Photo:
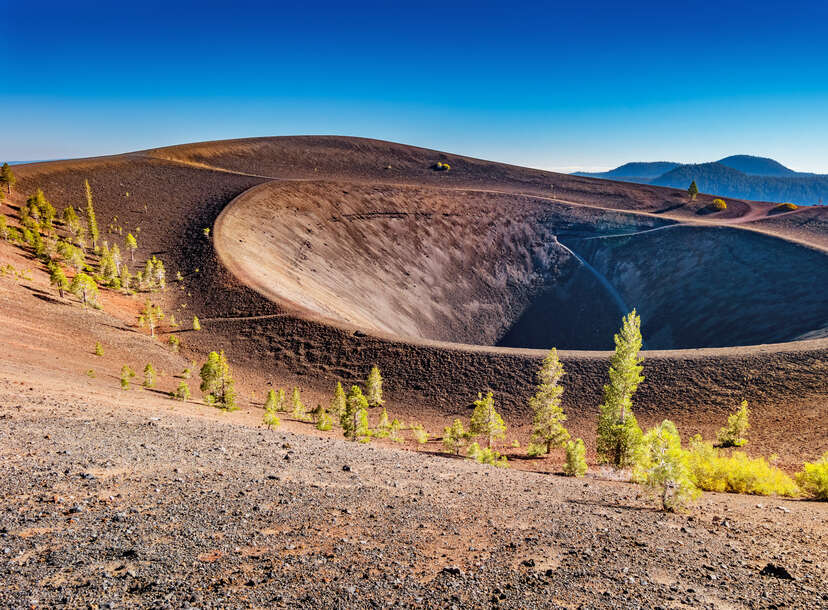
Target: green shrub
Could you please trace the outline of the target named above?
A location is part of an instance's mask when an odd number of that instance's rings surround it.
[[[715,198],[711,204],[711,207],[713,210],[720,211],[727,209],[727,205],[725,201],[720,198]]]
[[[728,417],[727,424],[718,433],[717,440],[720,447],[740,447],[747,444],[746,433],[750,426],[748,421],[749,415],[748,404],[746,400],[742,400],[739,409]]]
[[[181,381],[172,396],[175,400],[184,401],[189,400],[191,394],[189,386],[185,381]]]
[[[727,492],[760,495],[798,496],[798,488],[792,479],[781,470],[772,466],[763,457],[751,458],[741,451],[734,451],[729,455],[720,451],[710,443],[705,443],[698,435],[691,440],[690,448],[687,454],[691,481],[700,489],[708,491]]]
[[[824,501],[828,500],[828,452],[825,452],[819,460],[813,463],[805,463],[801,472],[796,475],[796,479],[802,490],[802,492],[817,499]]]
[[[566,461],[564,467],[564,472],[567,476],[580,477],[584,476],[587,472],[588,468],[585,458],[585,446],[583,440],[579,438],[573,441],[567,441],[565,445],[566,457]]]
[[[479,463],[492,465],[498,467],[508,467],[508,463],[507,458],[495,450],[489,447],[481,448],[477,442],[473,442],[468,448],[467,453],[467,457],[474,460]]]

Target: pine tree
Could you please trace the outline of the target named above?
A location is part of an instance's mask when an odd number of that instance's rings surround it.
[[[102,357],[104,354],[104,350],[102,345],[100,342],[96,342],[94,352],[96,356]]]
[[[422,445],[426,443],[429,439],[430,435],[429,434],[422,425],[423,424],[415,423],[411,425],[412,436],[418,445]]]
[[[638,355],[642,345],[640,326],[640,318],[634,310],[622,319],[622,328],[614,337],[616,349],[611,359],[609,373],[610,381],[604,388],[604,396],[599,415],[597,440],[597,450],[599,461],[612,464],[616,468],[626,468],[634,465],[641,440],[642,434],[632,410],[632,398],[639,384],[645,378],[640,375],[643,368]]]
[[[7,240],[9,239],[9,233],[8,220],[6,216],[0,213],[0,239]]]
[[[273,429],[277,427],[281,424],[279,417],[276,415],[277,407],[277,398],[274,390],[270,389],[268,393],[264,408],[263,422],[268,428]]]
[[[94,209],[91,188],[87,179],[84,182],[86,201],[87,201],[86,216],[88,228],[92,242],[93,250],[97,251],[98,248],[99,232]]]
[[[146,299],[144,309],[140,312],[139,321],[139,326],[142,319],[143,323],[149,326],[151,332],[151,336],[154,337],[155,330],[159,323],[163,318],[163,312],[159,306],[151,303],[149,299]]]
[[[82,241],[82,238],[84,231],[83,227],[73,207],[70,205],[65,207],[62,214],[64,225],[69,233],[76,242]]]
[[[132,276],[126,264],[122,264],[121,266],[119,278],[121,287],[123,291],[129,291],[132,283]]]
[[[125,244],[130,253],[131,261],[134,265],[134,253],[138,246],[136,238],[131,234],[133,233],[128,233],[125,239]]]
[[[660,493],[662,510],[673,511],[681,509],[687,502],[698,495],[699,493],[692,481],[687,455],[682,449],[679,435],[674,423],[665,419],[661,424],[647,432],[643,437],[641,454],[636,469],[636,478]]]
[[[565,445],[566,459],[564,469],[564,473],[568,476],[577,477],[581,477],[585,475],[588,469],[585,457],[585,446],[582,439],[578,438],[573,441],[567,441]]]
[[[115,263],[108,245],[104,242],[101,251],[101,255],[99,261],[99,273],[102,283],[109,285],[117,278],[117,272]]]
[[[113,244],[112,248],[110,250],[110,254],[113,262],[115,266],[115,275],[120,275],[121,268],[123,260],[121,254],[120,250],[117,244]]]
[[[191,394],[189,386],[185,381],[181,381],[173,395],[173,399],[181,401],[186,401],[190,399]]]
[[[200,331],[201,327],[199,319],[197,316],[193,316],[192,330],[196,331]]]
[[[688,192],[692,201],[695,201],[699,192],[698,188],[695,182],[695,180],[694,179],[688,189]]]
[[[345,410],[346,404],[346,396],[343,388],[341,382],[337,382],[333,398],[331,402],[329,410],[333,417],[337,418],[341,418],[342,414]]]
[[[470,426],[470,432],[473,437],[484,436],[487,442],[487,448],[491,448],[493,441],[505,438],[506,426],[503,420],[494,408],[493,392],[488,392],[485,398],[479,393],[471,419]]]
[[[462,423],[459,419],[455,419],[451,426],[445,427],[443,435],[443,447],[447,452],[459,455],[464,446],[468,436],[467,432],[465,431]]]
[[[728,418],[726,426],[722,427],[718,433],[717,440],[720,447],[740,447],[747,444],[746,433],[750,426],[748,421],[749,413],[748,404],[746,400],[742,400],[740,407],[737,411],[731,414]]]
[[[83,251],[69,242],[61,240],[57,244],[57,251],[74,271],[79,272],[85,267],[85,257]]]
[[[375,427],[375,435],[379,438],[387,438],[390,434],[390,430],[391,426],[389,417],[387,412],[385,408],[383,408],[377,423]]]
[[[84,273],[77,273],[73,278],[70,287],[70,291],[82,301],[84,308],[90,303],[94,306],[97,305],[98,289],[97,285],[93,279]]]
[[[3,163],[2,168],[0,168],[0,183],[5,184],[8,193],[10,196],[12,187],[16,184],[16,177],[10,167],[8,163]]]
[[[121,374],[120,381],[122,390],[130,390],[130,380],[135,377],[135,373],[128,365],[124,365],[121,370]]]
[[[200,373],[202,381],[200,388],[208,402],[226,410],[232,410],[235,406],[235,392],[234,383],[229,366],[223,350],[218,353],[214,351],[209,354],[207,362],[202,367]]]
[[[266,400],[264,406],[265,411],[271,410],[275,412],[277,409],[277,401],[276,394],[275,390],[271,389],[268,392]]]
[[[389,435],[388,439],[394,442],[401,443],[405,441],[399,434],[402,427],[401,423],[398,419],[394,418],[390,425]]]
[[[353,385],[346,398],[344,411],[343,409],[340,420],[343,430],[344,436],[353,441],[361,440],[368,435],[367,416],[368,403],[359,386]]]
[[[308,421],[308,415],[304,404],[301,399],[299,387],[294,387],[293,389],[291,401],[292,407],[291,415],[295,418],[301,421]]]
[[[325,408],[319,405],[316,415],[316,428],[321,431],[328,431],[332,429],[332,423],[331,418],[325,409]]]
[[[534,412],[532,434],[528,452],[529,456],[540,456],[551,452],[553,448],[562,446],[570,439],[570,434],[563,425],[566,417],[561,406],[561,396],[564,388],[559,384],[564,372],[563,367],[557,356],[557,350],[553,348],[544,360],[537,376],[539,383],[535,396],[530,399],[529,405]]]
[[[144,369],[144,378],[143,387],[148,388],[153,388],[155,384],[156,375],[156,371],[151,363],[147,363]]]
[[[60,298],[64,298],[64,292],[69,288],[69,282],[63,270],[59,264],[54,262],[49,265],[50,279],[50,284],[55,287],[58,291]]]
[[[384,402],[382,395],[382,378],[378,368],[375,364],[371,370],[366,381],[366,398],[370,407],[381,406]]]

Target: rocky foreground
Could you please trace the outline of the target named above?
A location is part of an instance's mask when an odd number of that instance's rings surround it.
[[[604,608],[815,608],[828,606],[828,506],[812,502],[707,494],[684,516],[654,511],[654,503],[641,488],[626,483],[503,470],[436,455],[375,447],[257,428],[231,414],[220,418],[208,407],[175,403],[142,391],[143,401],[36,389],[0,378],[0,607],[146,607],[167,608],[270,607],[383,608],[387,607]]]

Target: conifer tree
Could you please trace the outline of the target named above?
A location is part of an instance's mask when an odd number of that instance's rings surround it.
[[[59,264],[54,262],[49,265],[50,279],[50,284],[55,287],[58,291],[60,298],[64,298],[64,292],[69,288],[69,282],[63,270]]]
[[[316,411],[316,428],[321,431],[328,431],[332,429],[332,423],[330,415],[327,412],[323,406],[319,405]]]
[[[87,179],[84,182],[86,201],[87,201],[86,214],[87,224],[92,243],[93,250],[97,251],[98,249],[99,232],[94,209],[91,188]]]
[[[128,233],[125,239],[125,244],[130,253],[131,261],[134,265],[134,253],[138,246],[136,238],[131,234],[133,233]]]
[[[604,396],[600,409],[597,438],[597,450],[599,461],[612,464],[617,469],[630,467],[635,463],[642,436],[642,432],[632,411],[632,398],[639,384],[645,378],[640,374],[643,368],[639,354],[642,344],[640,328],[640,318],[634,310],[622,319],[622,328],[614,337],[616,349],[611,359],[609,373],[610,381],[604,388]]]
[[[333,398],[331,402],[329,410],[333,417],[339,419],[345,410],[346,404],[346,396],[343,388],[341,382],[337,382]]]
[[[130,390],[130,380],[135,377],[135,373],[128,365],[124,365],[121,370],[121,374],[120,381],[122,390]]]
[[[146,388],[150,388],[154,387],[155,383],[156,375],[156,371],[151,363],[147,363],[144,369],[144,379],[143,386]]]
[[[131,286],[132,280],[132,276],[126,264],[122,264],[121,266],[119,278],[121,287],[124,291],[129,291]]]
[[[97,285],[93,279],[84,273],[80,272],[74,276],[70,285],[70,291],[83,301],[82,302],[85,309],[90,302],[93,306],[97,305],[98,289]]]
[[[7,240],[9,239],[9,232],[8,221],[6,216],[0,213],[0,239]]]
[[[196,331],[200,331],[201,327],[199,319],[197,316],[193,316],[192,330]]]
[[[278,412],[287,412],[287,407],[286,394],[284,389],[279,389],[276,395],[276,405],[275,410]]]
[[[304,404],[301,399],[299,387],[294,387],[293,389],[291,401],[292,407],[291,415],[297,419],[304,421],[308,421],[308,415]]]
[[[174,392],[173,396],[174,400],[185,401],[190,400],[191,394],[189,386],[186,381],[181,381]]]
[[[659,492],[663,510],[674,511],[681,509],[687,502],[699,494],[692,480],[687,455],[682,449],[679,434],[674,424],[667,419],[643,436],[640,457],[635,469],[636,478]]]
[[[340,423],[343,429],[344,436],[353,441],[361,440],[369,435],[369,431],[367,421],[367,415],[368,403],[359,386],[353,385],[346,398],[345,407],[341,415]]]
[[[202,367],[200,373],[202,381],[200,388],[205,395],[205,399],[211,404],[215,404],[219,407],[231,411],[235,406],[235,392],[234,383],[226,357],[223,350],[218,353],[214,351],[209,354],[207,362]]]
[[[85,257],[83,251],[79,248],[67,241],[62,240],[57,242],[57,250],[69,266],[76,272],[80,272],[85,267]]]
[[[144,307],[139,316],[139,326],[142,319],[144,324],[148,325],[150,329],[152,338],[154,336],[154,332],[160,321],[163,317],[163,312],[159,306],[151,303],[149,299],[146,299]]]
[[[366,390],[365,395],[370,407],[381,406],[384,402],[382,395],[382,378],[378,367],[374,365],[371,370],[366,381]]]
[[[465,444],[468,438],[468,434],[465,430],[460,419],[455,419],[451,426],[445,427],[442,440],[444,449],[448,452],[459,455]]]
[[[698,188],[695,182],[695,180],[694,179],[688,189],[688,192],[692,201],[695,201],[699,192]]]
[[[391,423],[387,412],[385,408],[383,408],[378,421],[375,427],[375,435],[379,438],[387,438],[390,434]]]
[[[115,263],[108,245],[107,245],[105,241],[101,249],[101,255],[99,261],[99,273],[102,283],[109,285],[117,278],[117,272]]]
[[[0,168],[0,183],[5,184],[8,193],[10,196],[12,187],[16,184],[16,177],[10,167],[8,163],[3,163],[2,168]]]
[[[64,208],[62,215],[65,228],[76,242],[80,241],[84,231],[81,223],[73,207],[70,205]]]
[[[266,400],[264,406],[265,411],[271,410],[275,412],[277,409],[277,400],[276,393],[274,389],[269,389]]]
[[[123,261],[120,249],[117,244],[113,244],[112,248],[110,250],[110,254],[113,262],[115,266],[115,275],[119,275]]]
[[[426,443],[429,439],[430,435],[420,423],[415,423],[411,425],[412,435],[415,441],[418,445],[422,445]]]
[[[559,383],[564,373],[563,367],[557,356],[557,350],[553,348],[544,360],[537,376],[539,382],[536,394],[530,399],[529,404],[534,412],[532,434],[528,452],[529,456],[538,456],[552,452],[553,448],[563,446],[570,437],[569,433],[563,425],[566,417],[561,406],[561,396],[564,388]]]
[[[747,444],[746,433],[750,426],[748,421],[749,413],[748,404],[746,400],[742,400],[739,409],[728,417],[727,424],[719,430],[717,440],[720,447],[740,447]]]
[[[481,436],[485,437],[487,444],[487,448],[491,448],[493,441],[505,438],[506,426],[503,420],[494,408],[493,392],[488,392],[484,398],[480,392],[471,418],[470,427],[470,434],[475,437]]]
[[[104,350],[102,345],[100,342],[96,342],[94,352],[96,356],[102,357],[104,354]]]
[[[394,418],[390,424],[389,439],[394,442],[401,443],[405,441],[399,434],[402,427],[401,423],[398,419]]]
[[[578,438],[573,441],[567,441],[565,445],[566,459],[564,467],[564,473],[568,476],[577,477],[581,477],[585,475],[588,469],[585,457],[585,446],[582,439]]]

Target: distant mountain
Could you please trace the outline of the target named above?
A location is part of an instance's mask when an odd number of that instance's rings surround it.
[[[646,183],[658,177],[680,165],[674,162],[665,162],[630,162],[606,172],[591,173],[585,172],[575,172],[575,175],[590,177],[595,177],[630,182],[639,182]]]
[[[797,175],[797,172],[786,167],[780,163],[772,159],[747,155],[735,155],[720,159],[717,163],[750,175],[783,177]]]
[[[627,163],[611,171],[598,173],[576,172],[577,175],[686,189],[694,179],[701,192],[726,197],[777,202],[791,202],[804,205],[810,205],[828,201],[828,175],[795,172],[772,159],[747,155],[733,155],[715,162],[699,164],[681,164],[665,162],[639,162]],[[658,170],[664,168],[662,174],[654,175]]]

